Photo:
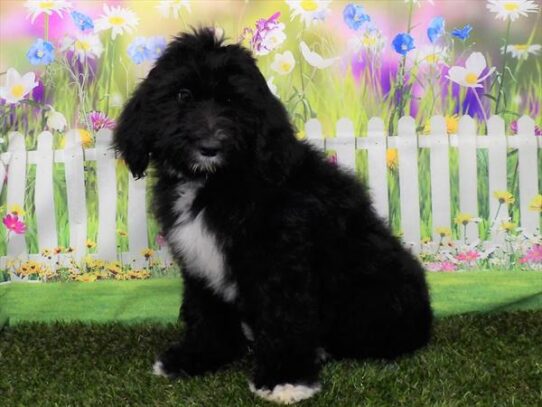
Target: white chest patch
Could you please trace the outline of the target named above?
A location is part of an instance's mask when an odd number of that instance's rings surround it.
[[[202,184],[194,182],[187,182],[177,187],[178,197],[173,208],[178,217],[176,223],[169,231],[167,235],[168,242],[173,251],[180,254],[183,259],[188,272],[193,275],[204,279],[209,287],[229,302],[233,301],[237,295],[237,286],[226,279],[226,269],[224,256],[215,236],[206,226],[204,208],[195,217],[192,211],[192,205]]]

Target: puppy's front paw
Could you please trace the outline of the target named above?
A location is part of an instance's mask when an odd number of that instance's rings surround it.
[[[321,386],[318,382],[310,385],[300,384],[293,384],[287,383],[275,385],[271,391],[268,387],[256,388],[253,383],[249,383],[250,390],[258,396],[266,400],[280,404],[293,404],[312,397],[316,394],[321,391]]]
[[[154,375],[168,378],[172,378],[171,377],[165,369],[163,362],[157,359],[153,365],[152,372]]]

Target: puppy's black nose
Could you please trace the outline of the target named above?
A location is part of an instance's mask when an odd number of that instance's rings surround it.
[[[200,152],[203,156],[208,157],[213,157],[217,155],[219,151],[219,148],[215,147],[200,147]]]

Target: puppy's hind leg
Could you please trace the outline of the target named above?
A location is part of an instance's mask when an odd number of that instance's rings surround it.
[[[215,370],[243,356],[248,349],[246,340],[241,329],[241,322],[232,305],[225,302],[206,287],[201,281],[196,280],[185,274],[184,279],[184,297],[181,309],[181,318],[185,323],[185,334],[180,342],[172,346],[158,358],[153,367],[153,372],[157,375],[173,378],[184,376],[192,376]]]

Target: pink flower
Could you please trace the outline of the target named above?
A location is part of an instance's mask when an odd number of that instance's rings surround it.
[[[474,250],[468,250],[470,251],[463,252],[456,255],[456,259],[459,261],[464,262],[473,262],[479,259],[480,257],[480,253]]]
[[[513,134],[517,134],[518,130],[518,123],[516,119],[515,121],[514,121],[510,123],[510,127],[512,131]],[[535,125],[535,135],[538,136],[542,136],[542,129],[537,125]]]
[[[444,261],[439,263],[440,262],[428,263],[426,266],[429,271],[436,271],[447,272],[456,271],[457,267],[455,264],[449,261]]]
[[[109,118],[102,112],[97,111],[93,111],[87,116],[92,125],[93,130],[96,132],[103,128],[112,129],[115,127],[116,123],[115,121]]]
[[[3,218],[3,222],[6,227],[9,231],[12,231],[17,234],[24,234],[26,229],[26,226],[23,221],[19,220],[18,215],[8,214]]]
[[[335,165],[337,165],[337,155],[335,154],[328,156],[327,161],[332,164]]]
[[[536,244],[532,247],[532,248],[528,250],[524,256],[518,261],[523,264],[526,263],[542,263],[542,245]]]
[[[155,240],[157,245],[161,248],[165,246],[166,244],[166,240],[164,236],[160,233],[159,232],[156,236]]]

